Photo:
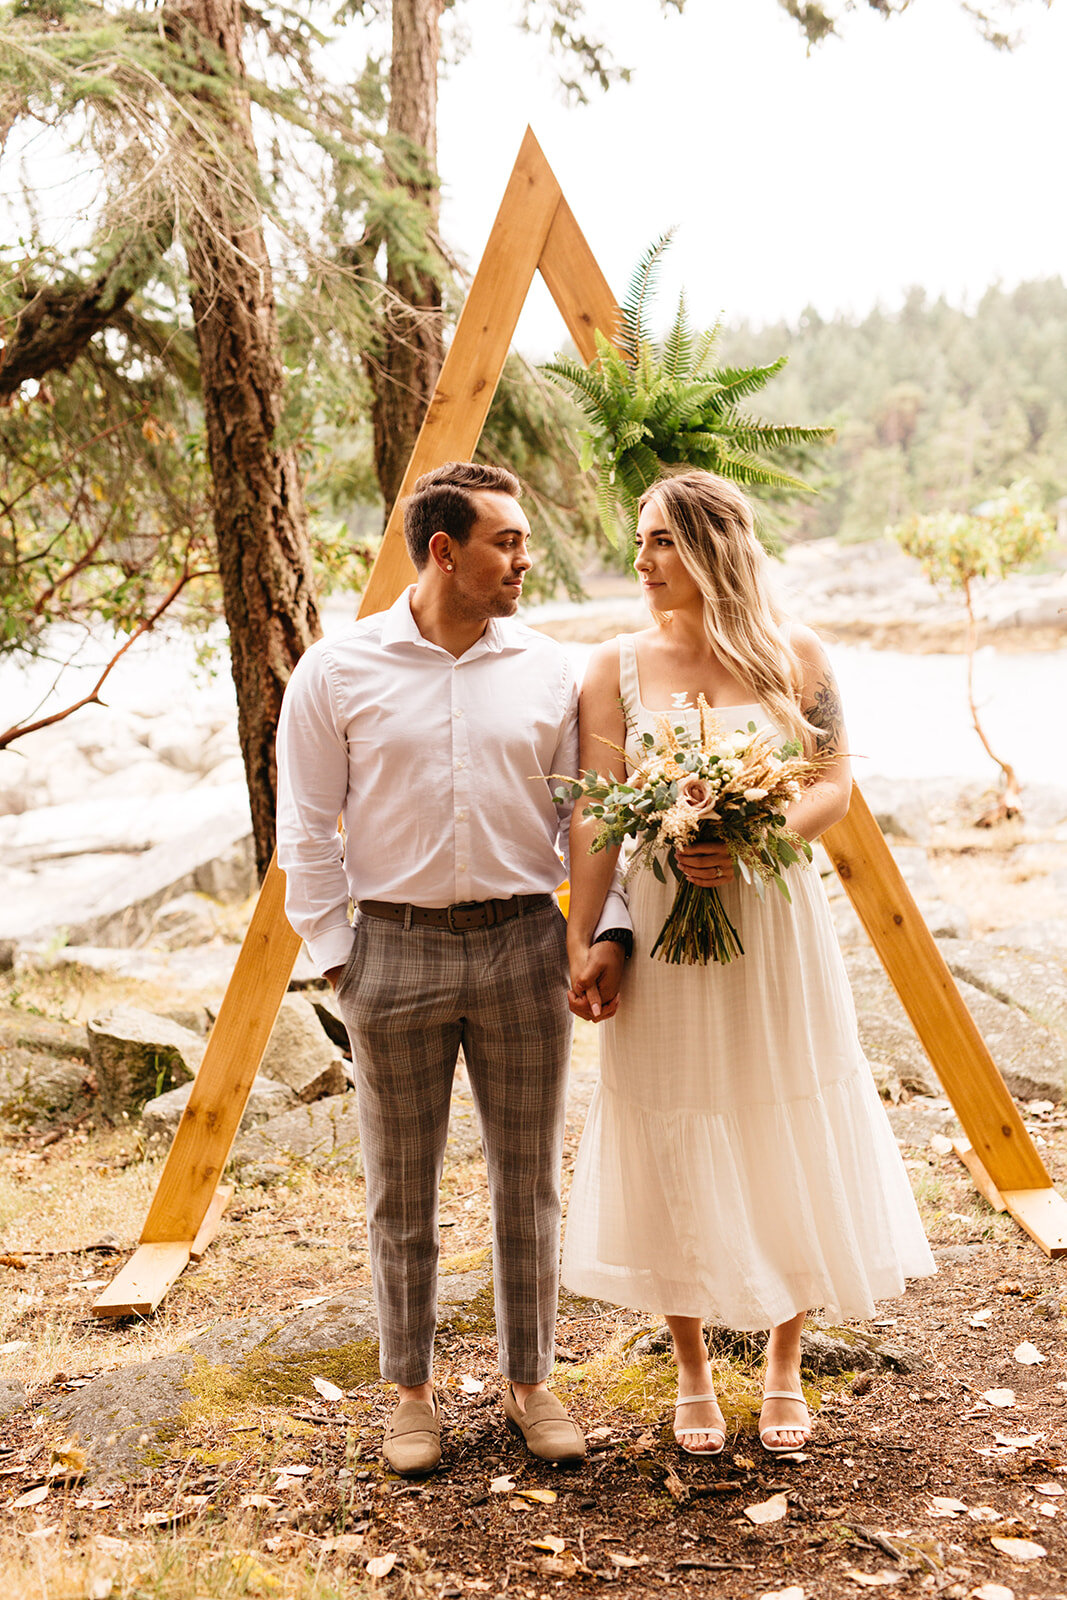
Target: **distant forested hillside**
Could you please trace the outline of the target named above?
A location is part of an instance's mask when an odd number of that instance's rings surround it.
[[[1046,506],[1067,494],[1067,284],[1058,278],[1026,283],[1009,292],[990,288],[973,311],[963,311],[913,289],[898,312],[875,311],[859,322],[840,317],[826,321],[810,310],[797,327],[737,325],[724,330],[721,354],[726,363],[768,361],[786,352],[789,365],[770,384],[762,409],[771,420],[836,424],[838,440],[806,473],[822,490],[817,501],[792,503],[784,517],[794,536],[860,539],[880,535],[885,526],[915,511],[970,508],[998,485],[1027,475],[1038,483]]]

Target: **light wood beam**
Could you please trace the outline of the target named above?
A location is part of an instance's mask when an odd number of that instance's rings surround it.
[[[450,460],[467,460],[473,455],[505,362],[511,340],[562,196],[560,188],[531,130],[527,129],[520,151],[411,456],[360,606],[360,617],[390,606],[404,587],[414,581],[414,571],[403,540],[403,501],[420,475]]]

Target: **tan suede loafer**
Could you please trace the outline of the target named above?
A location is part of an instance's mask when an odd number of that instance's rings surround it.
[[[520,1409],[510,1383],[505,1390],[503,1406],[508,1425],[512,1432],[521,1437],[532,1455],[553,1464],[574,1463],[586,1459],[586,1442],[584,1436],[555,1395],[546,1390],[536,1390],[527,1398],[525,1410]]]
[[[403,1476],[424,1476],[434,1471],[441,1462],[440,1417],[435,1395],[434,1403],[412,1400],[402,1401],[395,1408],[386,1426],[383,1438],[382,1453],[386,1464],[395,1472]]]

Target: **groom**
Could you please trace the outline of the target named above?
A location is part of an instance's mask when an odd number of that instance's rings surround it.
[[[334,988],[351,1040],[356,1071],[373,1285],[379,1317],[381,1375],[397,1385],[398,1401],[382,1442],[385,1460],[399,1474],[424,1475],[440,1462],[440,1421],[431,1379],[439,1244],[437,1212],[454,1071],[461,1046],[480,1120],[492,1207],[496,1319],[506,1419],[534,1455],[556,1463],[584,1457],[585,1439],[546,1384],[554,1359],[560,1212],[560,1171],[570,1039],[564,923],[551,893],[564,874],[556,847],[570,826],[553,802],[550,775],[577,771],[577,692],[572,667],[559,645],[513,620],[531,560],[518,480],[503,468],[453,462],[421,477],[405,506],[404,533],[418,579],[387,611],[362,619],[347,636],[317,642],[299,661],[285,695],[278,738],[278,859],[287,877],[286,914]],[[614,1009],[623,959],[621,944],[608,935],[594,946],[589,980],[606,1016]],[[609,896],[601,926],[610,935],[630,921],[619,897]]]

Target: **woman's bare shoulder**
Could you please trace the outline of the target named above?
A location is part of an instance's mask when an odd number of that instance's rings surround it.
[[[815,630],[804,624],[791,620],[784,631],[790,647],[804,669],[817,670],[828,667],[828,658],[824,644]]]

